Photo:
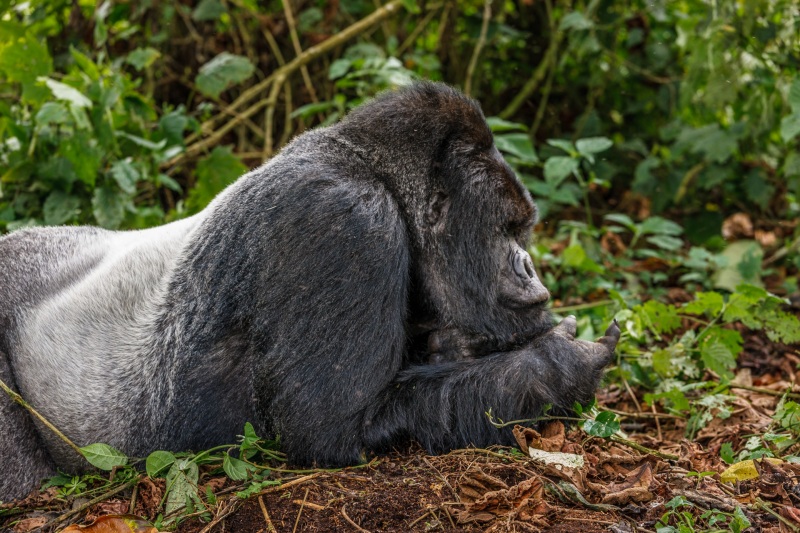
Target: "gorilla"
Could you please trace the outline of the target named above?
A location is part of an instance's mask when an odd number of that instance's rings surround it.
[[[197,215],[153,229],[123,232],[87,227],[53,227],[20,230],[0,238],[0,377],[78,445],[103,441],[136,458],[155,450],[197,450],[234,441],[247,420],[262,434],[279,435],[291,464],[328,466],[352,465],[402,442],[416,440],[433,454],[460,447],[512,442],[511,432],[493,427],[485,412],[507,419],[535,418],[547,403],[564,412],[593,395],[604,368],[611,360],[620,333],[614,324],[597,343],[575,340],[575,318],[566,318],[555,328],[545,305],[549,297],[525,249],[537,214],[532,198],[498,152],[478,103],[444,84],[423,82],[383,94],[354,110],[338,124],[302,133],[269,162],[238,179]],[[58,468],[78,472],[88,464],[5,395],[0,394],[0,499],[19,497]]]

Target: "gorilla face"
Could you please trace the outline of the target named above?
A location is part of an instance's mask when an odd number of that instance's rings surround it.
[[[431,307],[437,310],[436,330],[429,339],[428,348],[434,354],[452,353],[457,358],[474,357],[490,351],[506,349],[549,329],[552,325],[545,307],[550,295],[540,280],[526,248],[537,216],[536,208],[528,192],[494,146],[491,133],[481,116],[482,127],[468,130],[469,135],[451,140],[448,147],[440,152],[447,154],[435,167],[432,181],[443,186],[433,191],[425,215],[428,248],[420,255],[422,275]]]

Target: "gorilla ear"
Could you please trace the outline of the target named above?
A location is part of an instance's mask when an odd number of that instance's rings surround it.
[[[424,217],[425,223],[430,227],[434,227],[438,226],[445,216],[449,207],[450,203],[449,197],[442,191],[436,191],[428,204]]]

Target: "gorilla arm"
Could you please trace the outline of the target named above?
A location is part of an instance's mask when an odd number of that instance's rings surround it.
[[[403,437],[415,439],[431,452],[437,453],[470,445],[477,446],[512,442],[511,432],[500,430],[491,425],[486,413],[490,408],[494,415],[506,420],[537,418],[546,404],[552,404],[557,412],[570,411],[574,402],[588,402],[592,397],[605,368],[611,361],[621,331],[614,322],[597,343],[574,339],[576,325],[574,317],[567,317],[556,327],[517,350],[492,354],[477,359],[414,366],[402,371],[365,418],[365,443],[369,448],[381,450]]]

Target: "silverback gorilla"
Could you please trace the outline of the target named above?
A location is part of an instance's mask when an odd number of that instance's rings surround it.
[[[88,227],[35,228],[0,237],[0,377],[76,443],[106,442],[137,458],[157,449],[190,450],[234,441],[248,420],[263,434],[278,434],[292,464],[345,465],[358,463],[365,453],[413,439],[435,453],[462,446],[511,442],[510,430],[496,430],[485,414],[488,408],[504,419],[534,418],[546,403],[563,410],[591,398],[620,334],[615,325],[596,343],[575,340],[575,319],[567,318],[554,328],[544,304],[550,295],[539,280],[525,248],[537,214],[532,199],[499,154],[478,104],[445,84],[421,83],[382,95],[351,112],[341,123],[301,134],[277,156],[228,187],[204,211],[188,219],[143,231],[115,232]],[[0,392],[0,500],[20,496],[58,468],[80,471],[86,463]]]

